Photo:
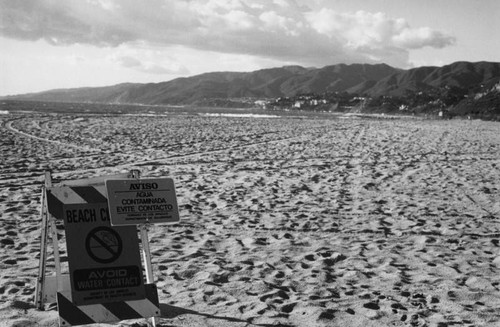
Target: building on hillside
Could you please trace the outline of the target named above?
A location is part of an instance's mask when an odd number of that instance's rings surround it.
[[[255,105],[264,109],[268,109],[267,108],[269,101],[263,100],[258,100],[254,101],[254,103]]]
[[[304,103],[304,101],[302,100],[299,100],[295,101],[295,102],[293,106],[294,108],[298,108],[300,109]]]

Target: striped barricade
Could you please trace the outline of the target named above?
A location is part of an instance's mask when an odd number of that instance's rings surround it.
[[[60,322],[60,326],[68,326],[121,321],[122,320],[159,317],[160,313],[157,289],[154,283],[144,284],[136,226],[110,226],[106,188],[104,184],[95,185],[57,186],[47,188],[46,196],[48,212],[56,219],[64,221],[70,278],[70,287],[66,286],[57,290],[57,299]],[[118,272],[124,273],[118,277],[110,276]]]
[[[106,191],[105,184],[94,186],[64,186],[54,187],[47,189],[47,196],[48,210],[51,215],[57,219],[63,220],[63,206],[69,204],[105,203],[107,203]]]
[[[145,284],[146,295],[146,299],[105,303],[101,304],[83,305],[79,306],[72,303],[71,292],[57,292],[57,299],[60,321],[60,326],[69,326],[90,324],[95,323],[114,322],[123,320],[145,318],[156,317],[160,317],[160,311],[156,284]]]

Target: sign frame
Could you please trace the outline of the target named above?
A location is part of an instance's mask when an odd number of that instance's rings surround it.
[[[151,318],[151,326],[156,326],[156,320],[161,314],[156,287],[152,270],[151,255],[149,247],[148,224],[141,224],[134,226],[112,226],[110,222],[105,181],[109,179],[127,179],[138,180],[141,172],[134,168],[128,173],[100,176],[87,179],[69,180],[58,180],[54,185],[51,171],[45,171],[44,174],[41,198],[41,233],[39,267],[34,301],[37,308],[43,311],[45,303],[51,303],[62,298],[69,300],[70,307],[66,313],[62,308],[58,308],[60,326],[105,322],[114,322],[125,319],[140,318]],[[144,264],[144,268],[139,260],[139,271],[145,270],[146,284],[141,276],[141,281],[146,293],[146,297],[136,300],[120,300],[116,297],[112,302],[78,305],[72,301],[72,290],[69,273],[62,273],[61,263],[65,261],[69,265],[70,258],[69,251],[65,257],[60,257],[59,248],[59,237],[55,221],[63,222],[65,205],[81,204],[85,205],[96,204],[106,206],[108,216],[107,223],[110,228],[134,228],[136,240],[139,229],[141,242],[140,250]],[[52,240],[53,257],[55,265],[53,275],[47,275],[47,268],[49,236]],[[63,314],[68,314],[73,323],[68,322],[63,318]],[[124,308],[131,305],[134,310],[133,318],[130,311]],[[77,319],[85,315],[90,320],[78,321]],[[91,219],[85,213],[77,219]]]

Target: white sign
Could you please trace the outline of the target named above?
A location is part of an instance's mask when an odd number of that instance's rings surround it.
[[[179,221],[179,215],[174,183],[171,178],[163,178],[159,179],[144,179],[106,180],[106,186],[108,195],[109,211],[112,225],[134,225],[146,223],[174,223]]]

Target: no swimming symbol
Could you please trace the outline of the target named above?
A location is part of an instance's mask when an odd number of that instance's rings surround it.
[[[87,235],[85,243],[85,247],[88,254],[92,259],[99,263],[109,263],[113,262],[119,258],[123,249],[123,244],[120,235],[116,231],[111,228],[102,226],[92,229]]]

